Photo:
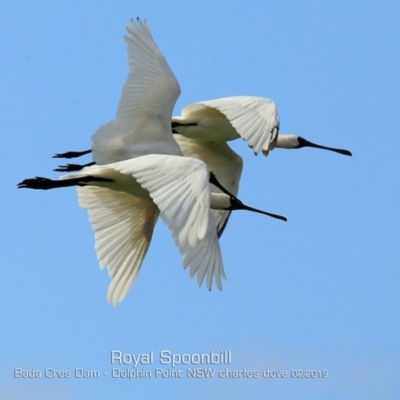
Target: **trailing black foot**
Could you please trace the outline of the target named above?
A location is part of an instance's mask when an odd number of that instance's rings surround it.
[[[85,186],[93,182],[112,182],[111,179],[104,178],[96,176],[91,176],[89,175],[80,177],[62,180],[52,180],[47,178],[41,177],[37,177],[24,180],[17,185],[18,188],[22,188],[37,189],[46,190],[65,187],[78,186]]]
[[[93,162],[90,162],[92,163],[82,164],[69,164],[61,166],[57,167],[59,168],[54,169],[54,171],[61,172],[72,172],[81,171],[83,168],[95,165],[97,163]]]
[[[54,155],[53,158],[66,158],[68,159],[73,158],[77,158],[87,154],[91,153],[92,150],[90,149],[88,150],[79,152],[73,151],[71,151],[63,153],[59,153]]]
[[[22,188],[39,189],[46,190],[51,189],[55,187],[54,184],[59,181],[54,181],[50,179],[42,177],[37,177],[33,178],[25,179],[17,185],[18,188]]]

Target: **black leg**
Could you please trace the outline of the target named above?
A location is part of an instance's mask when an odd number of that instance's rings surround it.
[[[54,169],[54,171],[61,172],[72,172],[81,171],[83,168],[95,165],[97,163],[93,162],[89,162],[91,163],[83,164],[69,164],[62,166],[57,167],[59,168]]]
[[[79,152],[73,151],[71,151],[63,153],[59,153],[54,155],[53,158],[69,158],[67,159],[73,158],[77,158],[87,154],[91,153],[92,150],[90,149],[88,150]]]
[[[39,189],[44,190],[75,186],[83,186],[87,185],[91,182],[112,182],[112,180],[100,177],[93,176],[86,176],[65,180],[52,180],[47,178],[41,177],[37,177],[24,180],[17,185],[18,188]]]

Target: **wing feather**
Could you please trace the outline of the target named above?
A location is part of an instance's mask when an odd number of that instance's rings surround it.
[[[243,167],[243,160],[237,153],[233,151],[227,143],[222,141],[205,141],[198,139],[192,139],[178,134],[174,136],[185,157],[192,157],[201,160],[206,163],[208,169],[214,173],[220,183],[231,193],[236,196],[238,195],[240,178]],[[211,210],[216,223],[219,238],[222,234],[232,211],[223,210]],[[212,192],[217,193],[221,193],[220,189],[212,185]]]
[[[210,291],[212,289],[213,279],[218,287],[222,291],[222,279],[226,279],[216,228],[213,218],[209,218],[211,222],[207,233],[203,239],[198,242],[196,247],[192,247],[187,244],[186,246],[178,246],[182,256],[184,268],[188,270],[191,277],[197,276],[197,280],[199,287],[203,284],[205,277],[207,287]]]
[[[202,161],[187,157],[156,155],[148,155],[141,157],[113,164],[113,168],[124,174],[130,174],[147,190],[160,211],[160,215],[171,231],[176,245],[182,255],[184,268],[188,270],[191,277],[196,275],[199,286],[206,280],[208,289],[212,289],[213,279],[221,290],[222,288],[222,277],[226,280],[216,226],[210,205],[210,195],[209,172],[206,166]],[[154,181],[153,176],[158,176]]]
[[[133,126],[147,122],[150,115],[158,119],[160,115],[165,128],[170,132],[170,121],[174,105],[180,93],[180,87],[178,82],[162,53],[158,48],[152,36],[147,23],[137,20],[127,24],[127,33],[125,40],[128,46],[128,56],[130,71],[127,81],[124,86],[122,95],[118,109],[116,121],[120,135],[130,135],[132,131],[136,130]]]
[[[279,118],[276,106],[272,100],[265,98],[249,96],[236,96],[200,102],[195,104],[202,104],[216,109],[225,115],[237,132],[248,144],[257,155],[262,149],[265,156],[273,147],[275,138],[277,137],[279,129]]]
[[[127,33],[125,37],[128,51],[129,73],[123,88],[115,121],[101,127],[92,137],[93,158],[97,163],[102,164],[119,161],[147,154],[158,153],[180,155],[180,151],[171,134],[171,117],[173,108],[180,93],[180,86],[170,67],[153,39],[146,21],[144,22],[138,19],[127,24]]]
[[[122,301],[134,283],[137,277],[150,244],[154,227],[158,218],[159,212],[155,204],[148,198],[142,198],[105,188],[90,186],[78,187],[79,204],[83,208],[88,209],[90,221],[95,231],[96,250],[101,269],[107,267],[109,275],[113,278],[108,291],[108,300],[115,305]]]
[[[143,188],[149,191],[151,197],[160,210],[162,218],[179,240],[179,245],[184,246],[187,242],[192,247],[205,236],[209,223],[210,194],[209,183],[209,171],[204,163],[196,159],[176,156],[169,156],[152,154],[112,164],[113,168],[123,174],[131,174]]]

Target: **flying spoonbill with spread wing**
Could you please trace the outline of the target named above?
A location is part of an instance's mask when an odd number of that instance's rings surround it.
[[[257,156],[261,150],[265,156],[275,148],[296,149],[310,147],[332,151],[341,154],[351,156],[351,152],[347,150],[324,146],[313,143],[299,136],[292,134],[279,135],[280,121],[276,105],[271,99],[252,96],[235,96],[199,102],[183,107],[182,115],[173,117],[171,125],[174,133],[180,134],[186,137],[203,141],[226,142],[240,138],[244,139]]]
[[[93,137],[93,154],[96,165],[86,166],[81,172],[63,176],[60,181],[39,177],[24,180],[18,184],[19,188],[41,189],[45,190],[73,186],[77,186],[80,206],[87,209],[95,232],[97,255],[102,268],[107,267],[112,280],[108,292],[108,300],[115,305],[123,300],[136,279],[150,243],[154,227],[159,215],[169,227],[183,258],[183,263],[192,276],[196,275],[200,286],[205,279],[210,290],[214,279],[220,290],[225,276],[219,244],[217,226],[211,209],[222,210],[244,209],[287,220],[281,216],[254,209],[245,205],[221,185],[204,162],[183,155],[171,132],[172,109],[180,93],[180,87],[173,73],[153,39],[147,24],[138,20],[128,24],[126,38],[130,71],[122,93],[115,120],[101,127]],[[220,188],[221,193],[212,193],[210,183]]]
[[[172,117],[171,126],[175,139],[178,143],[184,155],[202,160],[215,175],[220,183],[231,193],[237,197],[243,164],[242,159],[226,142],[240,138],[244,139],[257,156],[261,151],[266,157],[273,148],[298,149],[308,147],[326,150],[349,156],[353,155],[348,150],[325,146],[314,143],[294,134],[279,134],[280,121],[276,105],[272,100],[266,98],[250,96],[234,96],[195,103],[184,107],[180,116]],[[95,162],[91,162],[87,164],[69,164],[65,166],[60,166],[56,171],[76,171],[96,163],[96,141],[93,140],[92,149],[79,152],[68,152],[54,155],[58,158],[72,158],[81,156],[89,153],[93,150]],[[231,211],[219,210],[213,212],[217,222],[218,236],[222,235]],[[213,192],[220,192],[217,188],[213,188]]]
[[[228,190],[236,196],[238,194],[240,178],[243,166],[243,160],[236,152],[231,149],[227,142],[240,138],[244,139],[257,156],[261,151],[266,157],[273,148],[298,149],[308,147],[326,150],[349,156],[353,155],[350,151],[316,144],[294,134],[279,134],[280,122],[276,104],[268,98],[249,96],[235,96],[199,102],[184,107],[180,116],[173,117],[171,124],[174,136],[185,156],[193,157],[204,161],[215,174],[220,183]],[[219,235],[221,235],[227,223],[231,212],[224,210],[213,211],[216,217]]]

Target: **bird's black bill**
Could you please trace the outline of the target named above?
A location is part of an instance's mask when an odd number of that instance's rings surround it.
[[[58,168],[54,169],[54,171],[61,172],[74,172],[81,171],[83,168],[95,165],[97,163],[93,162],[89,162],[91,163],[83,164],[70,164],[59,166]]]
[[[90,153],[93,151],[90,149],[88,150],[79,152],[75,151],[71,151],[63,153],[59,153],[54,155],[53,158],[66,158],[68,159],[73,158],[77,158]]]
[[[340,149],[319,145],[311,142],[301,137],[298,137],[299,145],[297,148],[308,147],[316,148],[330,151],[338,153],[344,155],[348,156],[352,156],[352,153],[349,151],[344,149]]]
[[[235,199],[231,199],[231,210],[245,210],[266,215],[273,218],[281,220],[286,222],[287,218],[283,216],[277,214],[271,213],[264,211],[251,207],[248,206],[244,204],[238,199],[237,198]]]
[[[230,196],[231,200],[231,206],[230,210],[245,210],[254,212],[262,214],[278,219],[285,221],[287,221],[287,218],[283,216],[276,214],[271,213],[250,207],[242,203],[237,197],[233,195],[219,183],[219,182],[215,176],[211,171],[209,180],[211,184],[215,185],[217,187],[224,193]]]
[[[92,176],[85,176],[81,177],[65,180],[52,180],[47,178],[41,177],[37,177],[24,180],[17,185],[18,188],[23,188],[45,190],[68,187],[75,186],[84,186],[91,182],[111,182],[112,180],[100,177]]]

